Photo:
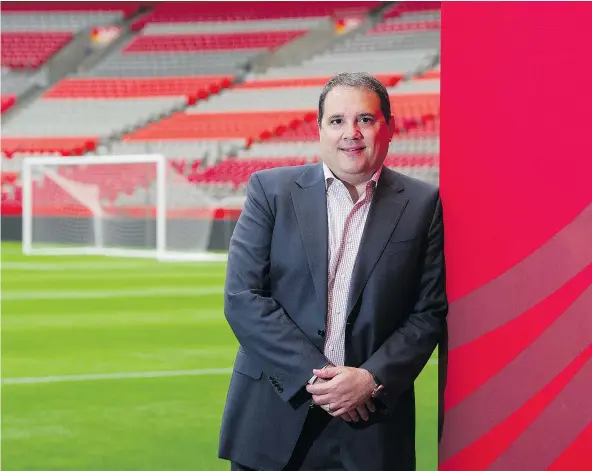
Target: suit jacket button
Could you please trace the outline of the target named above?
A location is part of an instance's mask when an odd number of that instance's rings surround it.
[[[321,337],[324,338],[326,334],[325,330],[318,330],[317,334]]]

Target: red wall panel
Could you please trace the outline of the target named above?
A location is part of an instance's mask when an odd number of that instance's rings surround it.
[[[591,439],[592,401],[587,400],[592,379],[592,157],[589,142],[592,102],[589,55],[589,26],[592,22],[592,5],[583,3],[468,3],[446,2],[442,5],[441,149],[441,189],[445,208],[448,291],[450,296],[448,378],[445,396],[444,432],[440,446],[440,471],[553,470],[592,469]]]

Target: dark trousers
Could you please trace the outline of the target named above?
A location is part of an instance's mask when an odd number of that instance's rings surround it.
[[[280,471],[345,471],[340,459],[339,431],[341,418],[333,418],[319,407],[310,409],[301,434],[288,464]],[[258,471],[252,468],[244,467],[237,463],[231,463],[231,471]]]

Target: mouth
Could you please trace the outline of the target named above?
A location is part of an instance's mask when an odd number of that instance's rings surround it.
[[[355,153],[363,151],[365,148],[365,146],[358,146],[354,147],[349,147],[339,148],[339,150],[344,152],[351,153]]]

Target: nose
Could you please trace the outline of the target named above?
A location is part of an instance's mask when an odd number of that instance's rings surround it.
[[[344,138],[352,140],[361,139],[362,137],[357,121],[354,121],[354,122],[347,125],[344,134]]]

